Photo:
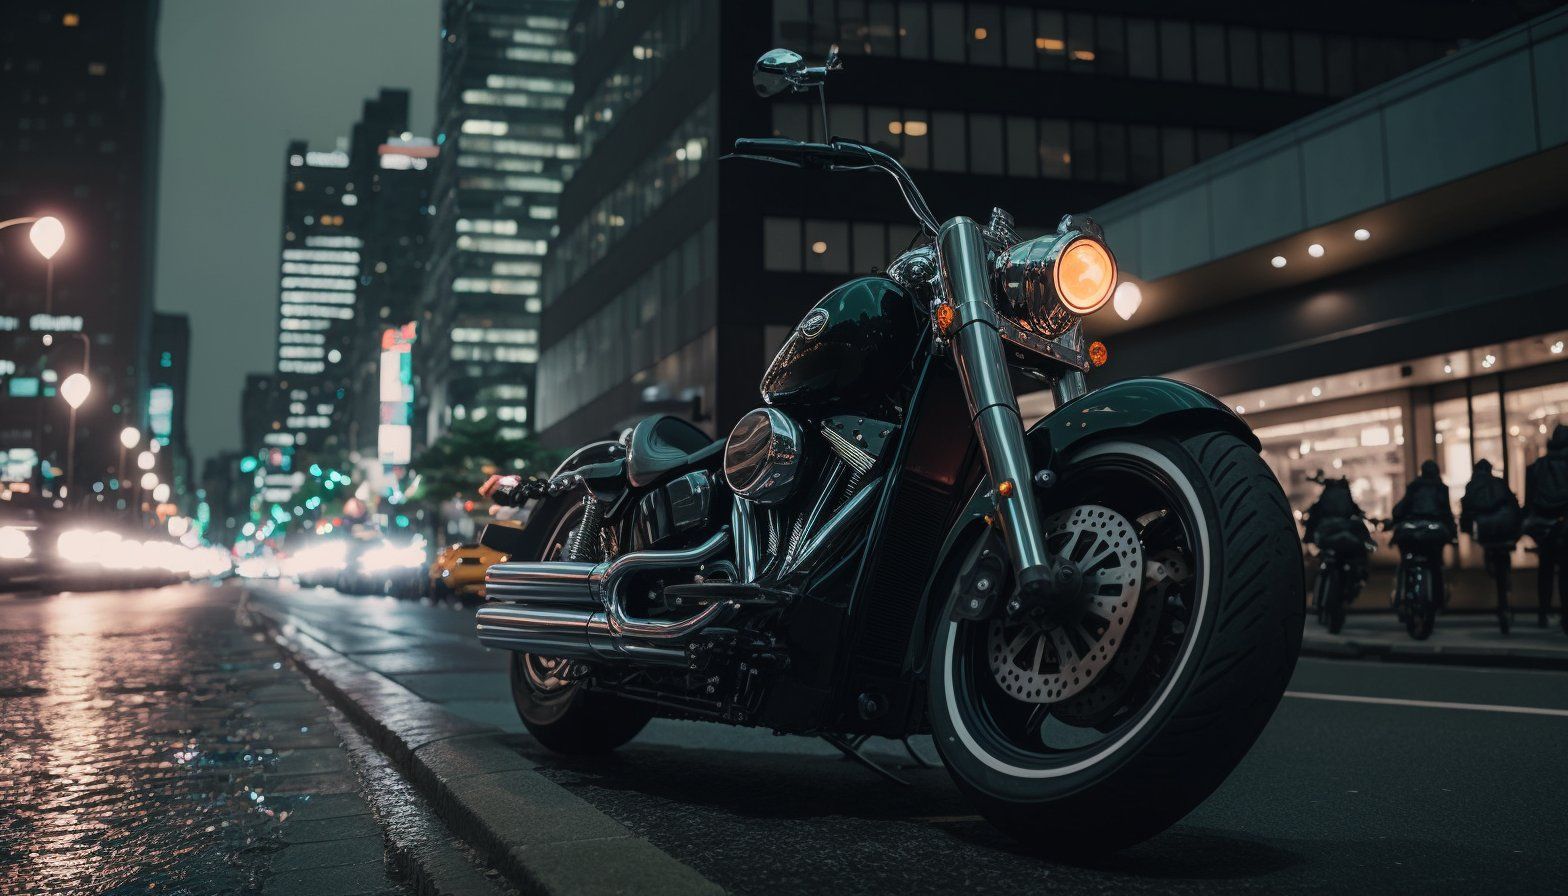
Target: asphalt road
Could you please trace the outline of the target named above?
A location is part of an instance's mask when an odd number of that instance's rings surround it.
[[[607,760],[567,761],[539,749],[520,729],[506,692],[503,655],[480,648],[471,635],[471,608],[285,588],[254,597],[325,634],[336,648],[460,714],[518,732],[513,742],[550,777],[734,893],[1104,892],[1292,892],[1391,893],[1560,892],[1568,859],[1568,673],[1304,659],[1279,712],[1247,759],[1215,795],[1170,832],[1107,860],[1085,864],[1044,861],[1029,855],[973,814],[941,769],[919,770],[893,744],[878,744],[876,753],[912,782],[905,788],[880,780],[815,741],[702,723],[655,722],[638,740]],[[935,757],[931,745],[916,742],[924,756]]]

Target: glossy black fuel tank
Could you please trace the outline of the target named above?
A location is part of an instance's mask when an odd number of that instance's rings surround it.
[[[760,383],[763,400],[772,406],[814,409],[870,403],[890,396],[903,379],[921,330],[910,295],[890,278],[872,276],[849,281],[830,292],[809,311],[783,344]]]

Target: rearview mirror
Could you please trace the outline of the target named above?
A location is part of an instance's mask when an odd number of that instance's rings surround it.
[[[770,97],[796,88],[800,77],[806,68],[802,55],[788,49],[778,48],[763,54],[757,61],[754,68],[753,85],[759,96]]]

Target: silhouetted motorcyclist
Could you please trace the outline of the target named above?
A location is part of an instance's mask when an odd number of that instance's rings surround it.
[[[1448,486],[1441,480],[1438,466],[1432,459],[1422,462],[1419,476],[1408,484],[1404,495],[1393,508],[1391,520],[1396,531],[1395,542],[1399,543],[1398,524],[1408,521],[1429,521],[1438,523],[1443,527],[1444,538],[1419,545],[1400,545],[1400,547],[1427,555],[1433,572],[1434,598],[1440,606],[1446,601],[1446,584],[1443,569],[1443,547],[1456,536],[1457,530],[1452,512]]]
[[[1511,553],[1520,535],[1521,515],[1518,501],[1504,480],[1494,474],[1489,460],[1481,459],[1475,464],[1472,477],[1461,499],[1460,526],[1483,548],[1487,570],[1495,579],[1497,590],[1497,611],[1500,629],[1505,635],[1509,630],[1508,601],[1511,570]]]
[[[1562,599],[1568,605],[1568,425],[1558,424],[1549,440],[1546,454],[1531,463],[1526,475],[1526,519],[1525,530],[1537,544],[1539,555],[1538,595],[1539,599],[1539,624],[1545,628],[1551,606],[1554,576]],[[1568,633],[1568,611],[1561,619],[1564,631]]]
[[[1340,525],[1344,522],[1364,517],[1363,511],[1354,501],[1347,478],[1325,479],[1321,470],[1313,479],[1323,484],[1323,491],[1306,513],[1303,542],[1315,544],[1320,529]]]

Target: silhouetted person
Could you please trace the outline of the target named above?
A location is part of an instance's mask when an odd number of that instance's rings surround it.
[[[1568,425],[1558,424],[1549,440],[1546,454],[1531,463],[1526,475],[1526,530],[1537,543],[1539,561],[1538,595],[1539,599],[1539,625],[1545,628],[1551,607],[1554,579],[1562,599],[1568,604],[1568,514]],[[1568,633],[1568,611],[1561,619],[1564,631]]]
[[[1421,464],[1419,475],[1408,484],[1404,495],[1392,510],[1392,522],[1394,526],[1406,521],[1427,521],[1440,523],[1443,531],[1441,537],[1419,545],[1399,545],[1427,556],[1433,573],[1434,601],[1439,607],[1446,603],[1446,584],[1443,569],[1443,547],[1456,536],[1456,527],[1452,512],[1448,488],[1441,478],[1436,462],[1428,459]]]
[[[1494,474],[1489,460],[1481,459],[1475,464],[1472,477],[1461,500],[1460,528],[1469,533],[1475,542],[1482,547],[1487,571],[1495,579],[1497,590],[1497,611],[1500,629],[1506,635],[1509,630],[1508,598],[1511,572],[1511,554],[1520,535],[1521,515],[1518,501],[1504,480]]]
[[[1357,520],[1365,515],[1353,499],[1347,478],[1325,479],[1320,470],[1314,480],[1322,483],[1323,488],[1318,498],[1306,511],[1303,542],[1315,543],[1320,528],[1341,525],[1347,521]]]

